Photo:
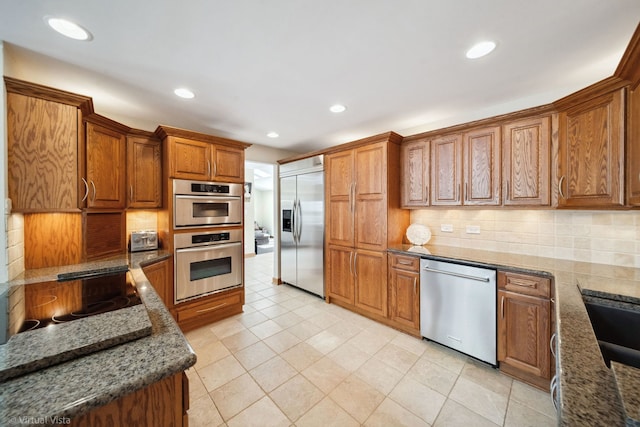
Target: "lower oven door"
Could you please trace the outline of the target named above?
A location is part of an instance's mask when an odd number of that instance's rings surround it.
[[[176,303],[232,287],[242,285],[242,246],[240,242],[233,243],[177,249],[175,253],[176,262],[175,299]]]

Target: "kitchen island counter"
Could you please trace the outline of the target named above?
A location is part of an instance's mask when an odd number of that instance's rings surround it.
[[[110,257],[98,261],[68,266],[27,271],[7,284],[9,287],[54,280],[62,273],[105,271],[127,265],[152,325],[151,335],[123,344],[3,382],[0,387],[0,425],[21,425],[32,421],[42,425],[53,425],[57,421],[75,418],[164,379],[184,371],[195,364],[196,356],[172,317],[142,271],[143,266],[169,258],[171,252],[159,250]]]
[[[555,284],[555,312],[558,352],[558,376],[560,387],[558,415],[560,425],[567,426],[599,425],[622,426],[627,422],[627,416],[631,417],[630,423],[637,422],[638,414],[625,414],[614,372],[606,367],[582,299],[581,290],[589,290],[615,296],[622,300],[640,304],[640,269],[531,256],[434,245],[417,246],[405,245],[390,246],[388,251],[431,259],[458,262],[471,265],[552,277]],[[637,383],[640,379],[640,369],[618,369],[617,375],[625,375],[626,382]],[[633,399],[637,402],[640,398],[640,390],[634,390],[630,395],[628,389],[624,400]]]

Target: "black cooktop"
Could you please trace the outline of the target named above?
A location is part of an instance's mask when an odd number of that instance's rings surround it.
[[[141,304],[141,300],[131,280],[127,269],[119,269],[115,271],[103,272],[96,274],[97,272],[72,274],[55,281],[31,284],[24,286],[25,317],[21,327],[18,333],[76,320]]]

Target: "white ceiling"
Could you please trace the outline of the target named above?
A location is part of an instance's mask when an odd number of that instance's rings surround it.
[[[96,111],[132,127],[151,130],[160,123],[299,152],[309,151],[390,130],[406,135],[548,103],[612,74],[640,18],[640,0],[461,0],[451,1],[417,0],[241,0],[233,1],[211,0],[120,0],[98,1],[74,0],[0,0],[0,39],[5,41],[5,73],[93,97]],[[67,17],[88,28],[95,38],[90,42],[73,41],[55,33],[42,21],[45,14]],[[465,59],[464,52],[481,39],[495,39],[498,48],[491,55],[478,60]],[[172,89],[185,85],[197,93],[192,101],[176,98]],[[346,104],[349,110],[339,115],[328,112],[328,107],[337,102]],[[278,131],[280,139],[266,138],[268,131]]]

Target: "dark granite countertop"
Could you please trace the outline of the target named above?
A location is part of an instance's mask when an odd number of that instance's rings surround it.
[[[0,425],[21,425],[21,420],[31,418],[51,424],[55,418],[73,418],[184,370],[196,364],[196,356],[164,304],[147,279],[140,267],[171,257],[171,252],[159,250],[114,256],[98,261],[69,266],[32,270],[26,272],[4,286],[8,287],[57,279],[59,273],[87,272],[128,266],[134,282],[145,307],[152,326],[151,335],[3,382],[0,386]],[[111,325],[104,324],[105,331]]]
[[[617,381],[613,371],[606,367],[582,299],[581,290],[601,295],[605,294],[618,296],[619,300],[640,303],[640,269],[531,256],[452,247],[427,245],[423,246],[397,245],[388,248],[390,252],[414,255],[429,259],[459,262],[466,264],[553,277],[555,286],[555,308],[559,369],[557,373],[560,387],[559,424],[564,426],[604,425],[611,426],[622,426],[638,418],[638,414],[625,414],[625,408],[633,408],[633,402],[640,400],[640,389],[627,386],[630,384],[638,384],[640,380],[640,370],[631,368],[616,368]],[[620,387],[624,387],[624,406]]]

